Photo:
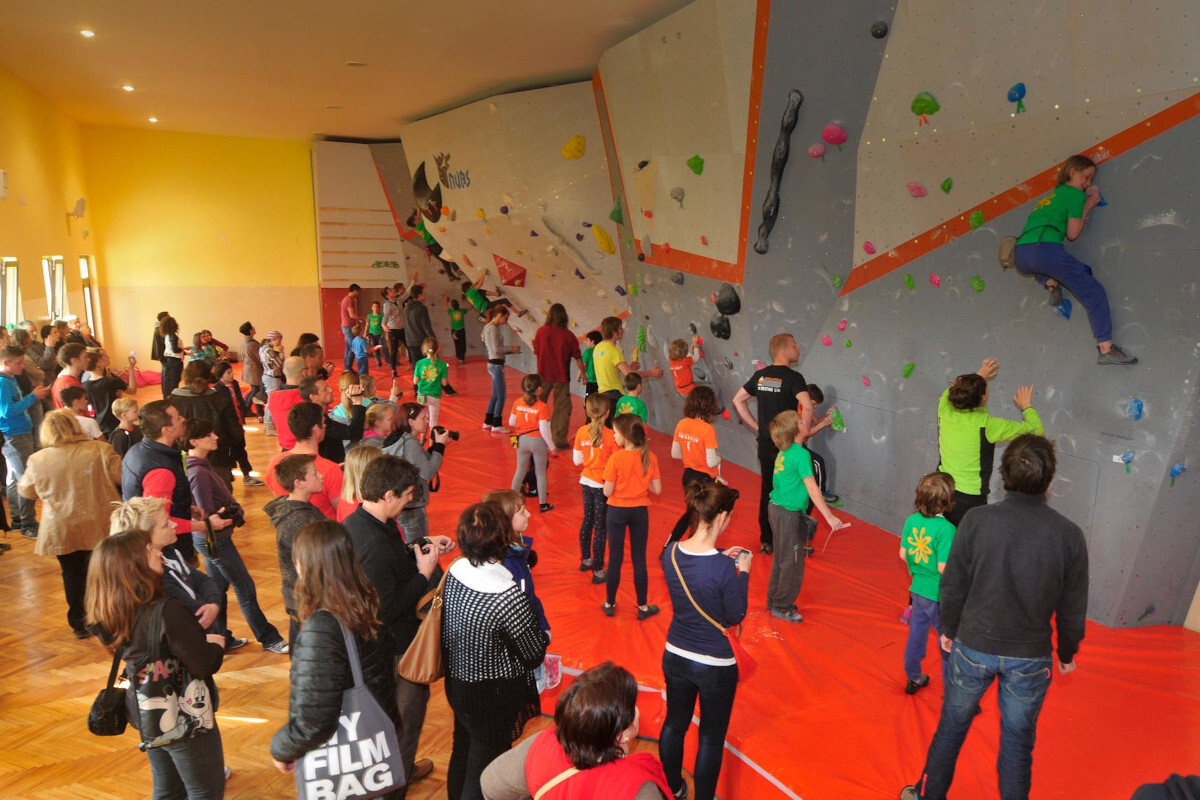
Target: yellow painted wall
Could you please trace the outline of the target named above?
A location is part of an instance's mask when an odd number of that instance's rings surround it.
[[[68,311],[83,315],[78,263],[79,255],[92,255],[96,239],[83,233],[92,227],[90,210],[82,220],[68,220],[67,215],[80,197],[88,198],[79,126],[52,103],[4,69],[0,68],[0,169],[7,170],[8,196],[0,201],[0,257],[17,257],[25,317],[44,322],[47,313],[41,258],[48,255],[63,255],[68,283]]]
[[[147,355],[156,312],[167,309],[179,320],[185,337],[204,327],[231,346],[241,340],[236,327],[249,318],[261,333],[278,327],[291,342],[303,331],[320,332],[317,256],[309,143],[193,134],[131,128],[83,126],[82,142],[90,192],[88,216],[94,221],[107,340],[114,352],[136,351]]]

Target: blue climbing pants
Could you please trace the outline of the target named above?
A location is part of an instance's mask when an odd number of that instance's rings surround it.
[[[1073,294],[1085,307],[1095,340],[1099,342],[1111,341],[1112,337],[1112,317],[1105,288],[1094,278],[1091,268],[1070,254],[1061,243],[1044,242],[1017,246],[1014,253],[1017,270],[1023,274],[1033,276],[1043,287],[1049,279],[1054,279]]]

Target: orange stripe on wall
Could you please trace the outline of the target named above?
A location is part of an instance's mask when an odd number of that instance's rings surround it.
[[[728,262],[673,247],[669,250],[653,242],[650,253],[643,253],[640,242],[635,242],[634,249],[636,253],[645,255],[645,263],[709,278],[743,284],[751,211],[763,77],[765,63],[771,0],[757,0],[750,94],[749,98],[745,160],[742,193],[742,209],[739,232],[738,261]],[[598,112],[602,117],[602,129],[615,156],[619,184],[626,215],[630,213],[613,129],[609,115],[600,72],[598,68],[592,77]]]
[[[976,211],[982,212],[985,221],[994,219],[1055,188],[1060,165],[1055,165],[1028,180],[962,212],[954,218],[926,231],[853,269],[840,294],[844,296],[878,279],[971,231],[969,217]],[[1097,144],[1082,153],[1099,163],[1122,154],[1164,132],[1200,115],[1200,91]]]

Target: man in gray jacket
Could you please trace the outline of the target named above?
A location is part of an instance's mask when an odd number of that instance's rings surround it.
[[[436,338],[430,318],[428,309],[424,304],[424,285],[416,284],[410,288],[410,295],[404,306],[404,314],[406,331],[405,340],[411,364],[415,364],[423,358],[422,347],[423,341],[427,338]]]

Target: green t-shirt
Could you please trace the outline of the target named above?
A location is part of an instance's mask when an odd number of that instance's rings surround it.
[[[465,312],[461,309],[454,309],[452,308],[447,310],[450,320],[450,327],[452,331],[460,331],[465,329]]]
[[[633,414],[639,417],[644,423],[648,423],[648,412],[646,404],[638,397],[629,395],[625,395],[617,402],[614,416],[622,414]]]
[[[1033,212],[1029,216],[1022,233],[1018,240],[1018,244],[1040,243],[1041,242],[1062,243],[1066,235],[1068,219],[1082,219],[1086,196],[1085,192],[1073,186],[1062,184],[1052,193],[1038,201]]]
[[[582,351],[582,360],[585,366],[586,380],[589,383],[596,383],[596,376],[594,364],[594,347],[590,347]]]
[[[368,324],[367,332],[371,335],[382,335],[383,332],[382,325],[383,314],[378,314],[368,313],[366,317]]]
[[[1023,413],[1023,422],[989,416],[986,406],[965,411],[956,409],[950,402],[948,388],[940,397],[938,409],[938,428],[940,463],[939,469],[951,475],[955,482],[955,490],[968,495],[981,495],[985,493],[994,459],[994,443],[1011,440],[1025,433],[1043,435],[1045,429],[1036,409],[1028,408]]]
[[[446,362],[426,357],[418,361],[414,368],[414,375],[413,379],[417,395],[426,395],[441,398],[443,382],[448,378],[448,370]]]
[[[811,455],[808,450],[794,442],[788,449],[779,453],[776,458],[773,473],[773,488],[770,494],[770,502],[787,510],[807,513],[810,505],[810,500],[807,488],[804,483],[804,479],[813,476]]]
[[[619,348],[613,341],[603,341],[593,349],[593,367],[599,392],[615,391],[623,391],[623,379],[617,365],[625,360]]]
[[[484,313],[488,307],[488,301],[483,295],[477,287],[472,286],[465,291],[464,296],[480,314]]]
[[[906,519],[901,532],[902,545],[905,549],[905,559],[912,578],[910,592],[936,602],[940,599],[940,575],[937,565],[947,563],[956,528],[941,515],[927,517],[918,512],[913,514]]]

